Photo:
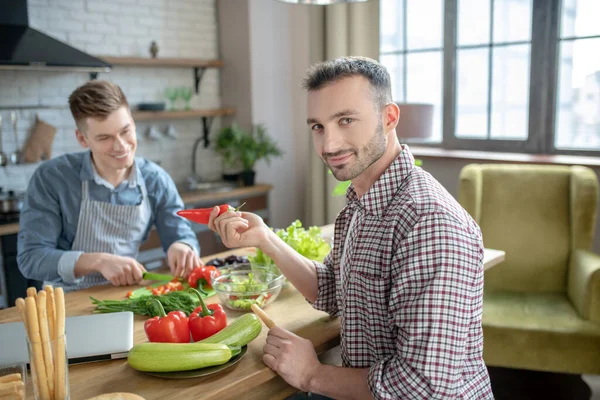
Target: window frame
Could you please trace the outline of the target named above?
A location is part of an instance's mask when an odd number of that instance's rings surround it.
[[[583,150],[559,149],[555,147],[555,133],[559,71],[559,58],[561,10],[562,0],[533,0],[530,56],[528,140],[484,139],[455,138],[457,87],[457,62],[459,45],[457,47],[458,25],[458,0],[444,0],[443,36],[442,107],[442,142],[428,142],[405,140],[410,145],[456,150],[468,150],[538,154],[559,154],[589,156],[600,156],[600,150]],[[387,51],[382,54],[403,54],[406,61],[407,48],[404,42],[404,49],[400,51]],[[406,96],[406,68],[403,68],[404,93]],[[488,0],[493,10],[495,0]],[[492,83],[491,76],[488,80],[488,91]],[[405,4],[403,20],[407,20]],[[403,29],[406,38],[406,22]],[[499,46],[490,44],[489,48]],[[494,66],[490,66],[490,72]]]

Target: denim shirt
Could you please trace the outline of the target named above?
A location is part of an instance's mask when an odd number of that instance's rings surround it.
[[[143,182],[146,187],[152,211],[152,217],[146,229],[143,240],[147,238],[153,225],[157,228],[163,250],[166,252],[172,243],[181,242],[190,246],[200,255],[200,250],[196,235],[192,230],[190,222],[178,216],[176,212],[184,208],[183,202],[171,177],[157,164],[136,156],[134,167],[129,177],[115,188],[98,175],[93,167],[90,151],[63,155],[42,163],[36,170],[29,183],[20,217],[20,230],[18,236],[18,265],[21,272],[26,278],[43,281],[72,277],[75,264],[82,252],[71,251],[77,228],[82,197],[81,184],[83,180],[89,180],[89,193],[92,200],[107,202],[121,205],[138,205],[142,200],[142,194],[139,182]]]

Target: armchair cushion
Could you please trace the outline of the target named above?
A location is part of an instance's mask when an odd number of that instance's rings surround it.
[[[570,189],[572,172],[571,167],[499,164],[472,164],[463,168],[461,173],[459,201],[475,219],[481,228],[486,247],[500,249],[506,251],[506,260],[497,268],[493,268],[485,273],[485,287],[487,291],[552,292],[565,292],[571,242]]]
[[[514,367],[537,370],[571,373],[585,373],[600,374],[600,325],[581,318],[565,294],[553,293],[523,293],[495,292],[485,294],[483,305],[484,357],[486,364],[493,366]]]
[[[581,318],[592,321],[596,323],[600,323],[600,256],[594,253],[584,250],[575,250],[571,258],[569,270],[568,288],[567,293],[570,300],[573,304],[578,312]]]

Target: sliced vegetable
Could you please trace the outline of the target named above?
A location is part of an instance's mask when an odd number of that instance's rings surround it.
[[[262,329],[262,324],[256,315],[252,313],[248,313],[243,315],[232,322],[219,332],[197,343],[221,343],[230,346],[237,346],[242,347],[246,345],[256,338],[260,333]]]
[[[267,292],[268,290],[268,284],[256,280],[253,273],[248,273],[248,277],[242,279],[242,276],[232,276],[227,280],[220,281],[226,291],[235,293],[227,297],[226,300],[228,304],[231,308],[243,310],[250,310],[253,303],[262,308],[265,305],[267,300],[273,295]]]
[[[150,272],[144,272],[143,277],[144,280],[165,281],[180,281],[180,278],[175,277],[171,275],[166,274],[162,274]]]
[[[157,316],[149,319],[145,322],[144,327],[147,338],[151,342],[176,343],[190,343],[190,333],[188,317],[183,311],[171,311],[167,315],[160,301],[152,298],[151,303],[156,308]]]
[[[143,343],[134,346],[129,352],[128,357],[128,364],[133,368],[140,371],[153,372],[168,372],[185,371],[223,364],[230,360],[232,356],[232,351],[226,344],[219,343]]]
[[[227,317],[221,305],[214,303],[207,306],[202,299],[201,294],[196,290],[190,287],[189,291],[197,294],[200,304],[189,317],[189,329],[194,340],[195,341],[200,341],[213,335],[225,328],[227,325]]]
[[[231,308],[243,310],[250,310],[253,304],[255,304],[261,308],[263,308],[266,304],[267,300],[271,297],[271,293],[263,293],[259,295],[249,296],[230,296],[227,300]]]

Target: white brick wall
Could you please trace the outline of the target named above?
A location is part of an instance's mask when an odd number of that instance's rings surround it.
[[[128,56],[149,56],[150,41],[155,40],[159,46],[159,57],[218,58],[218,51],[215,0],[29,0],[29,17],[31,26],[92,55]],[[192,145],[195,139],[202,136],[202,119],[160,121],[153,123],[137,122],[138,155],[161,163],[177,183],[182,183],[191,172]],[[0,106],[45,105],[66,106],[69,93],[89,79],[88,73],[56,72],[0,71]],[[115,66],[110,73],[99,74],[99,79],[106,79],[121,85],[132,107],[141,102],[165,101],[165,88],[179,86],[193,87],[193,68],[144,68]],[[37,114],[58,129],[53,145],[53,156],[81,150],[74,136],[74,124],[68,109],[19,110],[19,141],[22,146],[29,135]],[[209,68],[204,75],[199,94],[192,97],[192,108],[220,107],[221,103],[219,87],[219,70]],[[23,190],[37,165],[9,166],[0,169],[0,188]],[[218,179],[221,174],[220,158],[210,149],[204,149],[203,144],[197,154],[197,171],[203,179]],[[10,120],[10,110],[0,110],[2,118],[2,141],[4,153],[10,154],[15,146]],[[174,141],[163,134],[159,141],[151,141],[145,133],[152,124],[164,132],[169,124],[173,124],[180,136]],[[220,120],[216,118],[211,129],[213,133],[220,127]]]

